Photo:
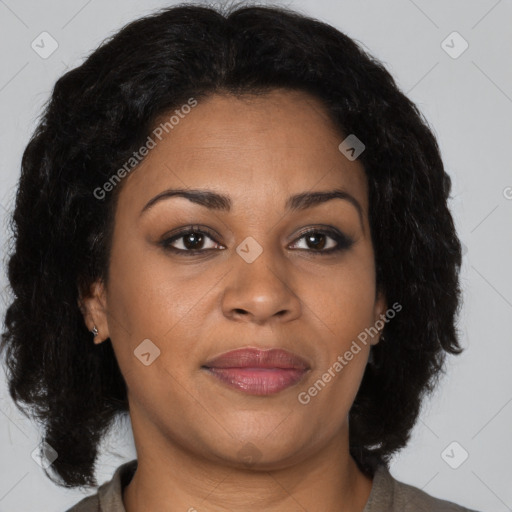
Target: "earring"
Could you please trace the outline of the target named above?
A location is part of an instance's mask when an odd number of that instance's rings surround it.
[[[99,333],[99,332],[96,326],[94,326],[91,332],[94,336],[95,338]]]

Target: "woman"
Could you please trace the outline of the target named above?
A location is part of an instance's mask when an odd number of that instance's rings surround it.
[[[62,486],[96,485],[94,467],[101,438],[117,416],[129,413],[138,458],[119,467],[112,479],[70,511],[240,510],[295,511],[467,510],[395,480],[387,470],[391,456],[407,443],[424,395],[433,389],[447,353],[461,353],[454,322],[460,305],[459,272],[462,251],[447,204],[450,187],[434,136],[414,104],[401,93],[389,73],[345,35],[327,25],[281,8],[242,7],[226,12],[184,4],[135,21],[104,43],[82,65],[59,78],[42,120],[25,151],[14,216],[15,243],[9,264],[9,279],[16,298],[7,310],[3,345],[12,398],[44,422],[45,455]]]

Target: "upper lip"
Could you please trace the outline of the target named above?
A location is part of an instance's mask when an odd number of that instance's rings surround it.
[[[266,368],[289,369],[298,369],[305,370],[309,369],[308,363],[301,357],[293,353],[283,349],[269,349],[263,350],[255,348],[242,348],[224,353],[211,359],[204,364],[205,367],[212,368]]]

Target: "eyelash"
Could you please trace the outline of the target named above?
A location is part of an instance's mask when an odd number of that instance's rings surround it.
[[[349,237],[332,229],[327,229],[313,228],[301,233],[294,243],[311,234],[319,234],[326,235],[331,238],[337,243],[336,247],[325,250],[303,249],[298,249],[320,255],[328,255],[347,250],[353,245],[354,241]],[[193,256],[217,249],[204,249],[192,250],[178,249],[171,246],[173,242],[190,234],[197,234],[206,235],[218,244],[214,237],[215,235],[208,230],[197,226],[191,226],[168,238],[165,239],[160,242],[164,249],[180,255]]]

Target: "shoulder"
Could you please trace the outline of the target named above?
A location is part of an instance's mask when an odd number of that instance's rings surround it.
[[[85,498],[67,510],[66,512],[101,512],[98,494],[96,494]]]
[[[65,512],[126,512],[122,500],[122,492],[124,488],[129,482],[133,476],[137,467],[137,460],[135,459],[119,466],[116,470],[111,480],[107,481],[99,487],[96,493],[83,499]]]
[[[364,512],[392,512],[396,511],[407,512],[477,512],[477,511],[463,507],[452,502],[436,498],[413,486],[396,480],[385,466],[379,466],[374,476],[374,482],[370,496]]]

